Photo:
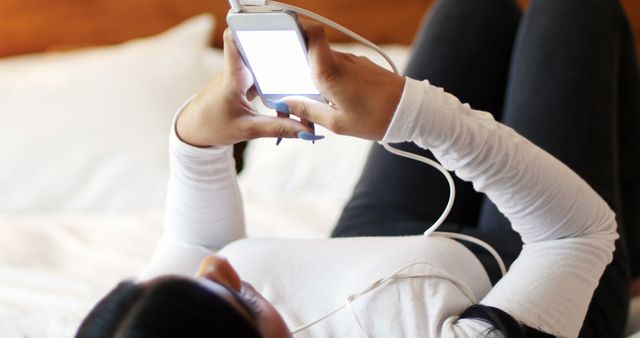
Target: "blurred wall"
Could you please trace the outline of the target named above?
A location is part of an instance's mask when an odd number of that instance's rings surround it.
[[[182,20],[198,13],[207,12],[213,13],[219,19],[213,45],[221,46],[221,34],[225,26],[224,19],[229,7],[226,0],[16,0],[0,0],[0,56],[15,55],[53,49],[66,49],[87,46],[116,43],[136,37],[152,35],[170,27]],[[406,0],[389,2],[385,0],[285,0],[290,4],[302,6],[332,19],[360,33],[376,43],[410,43],[423,15],[434,0]],[[621,0],[633,24],[637,39],[640,39],[640,0]],[[330,38],[334,41],[349,41],[339,32],[330,31]],[[528,0],[518,0],[524,5]]]

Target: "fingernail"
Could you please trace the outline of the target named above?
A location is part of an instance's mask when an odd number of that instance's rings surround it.
[[[266,105],[270,108],[282,113],[290,114],[289,111],[289,107],[287,103],[287,102],[280,100],[273,100],[267,99]]]
[[[278,137],[276,142],[276,146],[278,146],[281,142],[283,138],[279,137]]]
[[[314,141],[323,139],[325,137],[322,135],[315,135],[305,131],[301,131],[296,134],[299,139],[310,141]]]

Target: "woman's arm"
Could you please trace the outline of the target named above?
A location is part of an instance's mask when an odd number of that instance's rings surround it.
[[[508,272],[480,303],[502,309],[527,325],[558,336],[577,336],[585,316],[591,297],[606,266],[611,261],[615,241],[617,237],[615,215],[595,191],[568,167],[509,128],[495,121],[491,114],[475,110],[459,102],[457,98],[428,83],[408,79],[400,104],[383,140],[388,142],[413,141],[422,147],[430,149],[447,169],[454,170],[459,177],[473,183],[475,189],[486,194],[510,221],[514,229],[521,235],[524,245],[521,253]],[[465,319],[457,324],[464,325]]]
[[[166,274],[178,274],[193,275],[203,259],[231,242],[244,236],[244,222],[241,198],[237,183],[234,162],[232,155],[232,145],[239,142],[260,137],[295,137],[299,131],[313,132],[307,127],[294,119],[282,119],[258,114],[249,101],[255,96],[252,77],[241,58],[230,32],[226,31],[224,36],[225,40],[223,72],[180,109],[172,126],[170,142],[170,164],[171,174],[169,179],[164,233],[143,276],[149,278]]]
[[[193,275],[204,258],[214,253],[227,244],[244,236],[244,221],[241,196],[238,188],[231,146],[199,148],[185,143],[177,136],[174,120],[170,138],[170,175],[167,193],[164,232],[153,256],[144,274],[145,279],[167,274],[176,274]],[[177,120],[187,104],[178,111]]]
[[[463,179],[472,182],[476,190],[484,192],[508,218],[525,243],[520,255],[508,272],[481,303],[502,309],[526,325],[559,336],[577,336],[593,293],[606,266],[611,260],[617,234],[614,214],[603,200],[580,177],[559,161],[509,128],[495,121],[490,114],[472,109],[441,89],[409,78],[403,83],[397,75],[376,67],[366,60],[331,50],[320,26],[307,27],[311,64],[318,87],[323,95],[335,103],[334,107],[301,98],[287,98],[284,102],[293,114],[305,117],[338,133],[388,142],[412,141],[425,148],[429,148],[443,165]],[[463,319],[454,324],[460,329],[476,324],[473,320]]]

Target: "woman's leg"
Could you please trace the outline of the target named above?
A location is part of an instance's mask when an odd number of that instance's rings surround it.
[[[625,27],[623,31],[621,56],[619,67],[619,83],[618,87],[619,95],[618,105],[619,117],[619,138],[621,183],[622,213],[621,217],[624,223],[632,275],[636,279],[640,274],[640,138],[640,75],[636,53],[634,36],[628,22],[625,20]]]
[[[474,107],[492,112],[497,116],[501,113],[512,46],[520,15],[520,11],[514,0],[441,0],[436,4],[424,25],[414,47],[414,53],[405,74],[414,79],[427,79],[434,85],[441,86]],[[436,170],[416,161],[405,159],[389,153],[376,143],[372,148],[362,175],[333,233],[337,237],[372,235],[398,235],[419,234],[438,218],[447,201],[448,187],[445,180]],[[457,199],[447,221],[448,223],[476,224],[482,197],[474,191],[470,184],[456,178]],[[431,153],[412,144],[404,143],[396,147],[433,158]]]
[[[627,113],[619,103],[620,81],[622,73],[630,70],[621,68],[621,59],[630,42],[622,38],[629,32],[618,0],[534,0],[523,19],[516,41],[503,115],[503,122],[567,164],[590,184],[620,216],[622,211],[620,184],[619,121]],[[618,218],[621,237],[617,242],[613,261],[606,269],[595,292],[581,333],[581,337],[620,337],[626,320],[629,298],[629,271],[624,226]],[[508,222],[489,200],[483,205],[479,230],[489,232],[502,230]]]

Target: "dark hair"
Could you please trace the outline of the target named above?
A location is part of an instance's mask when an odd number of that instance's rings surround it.
[[[225,300],[193,281],[183,278],[164,278],[149,286],[145,286],[128,281],[121,282],[94,307],[79,327],[76,338],[173,338],[177,337],[204,338],[226,337],[249,338],[260,338],[261,336],[254,326]]]
[[[508,338],[553,338],[554,336],[543,332],[537,329],[530,327],[519,322],[514,318],[503,310],[494,307],[477,304],[469,307],[460,315],[459,319],[474,319],[483,321],[492,326],[492,328],[488,330],[487,335],[496,330],[501,332]]]
[[[226,301],[193,281],[182,278],[165,278],[148,287],[128,281],[121,282],[101,300],[96,305],[82,322],[75,337],[80,338],[159,338],[169,337],[212,338],[217,337],[260,338],[261,336],[255,327]],[[474,319],[483,321],[492,326],[487,335],[497,329],[509,338],[550,338],[554,336],[520,323],[507,313],[495,307],[477,304],[469,307],[461,314],[460,319]]]

